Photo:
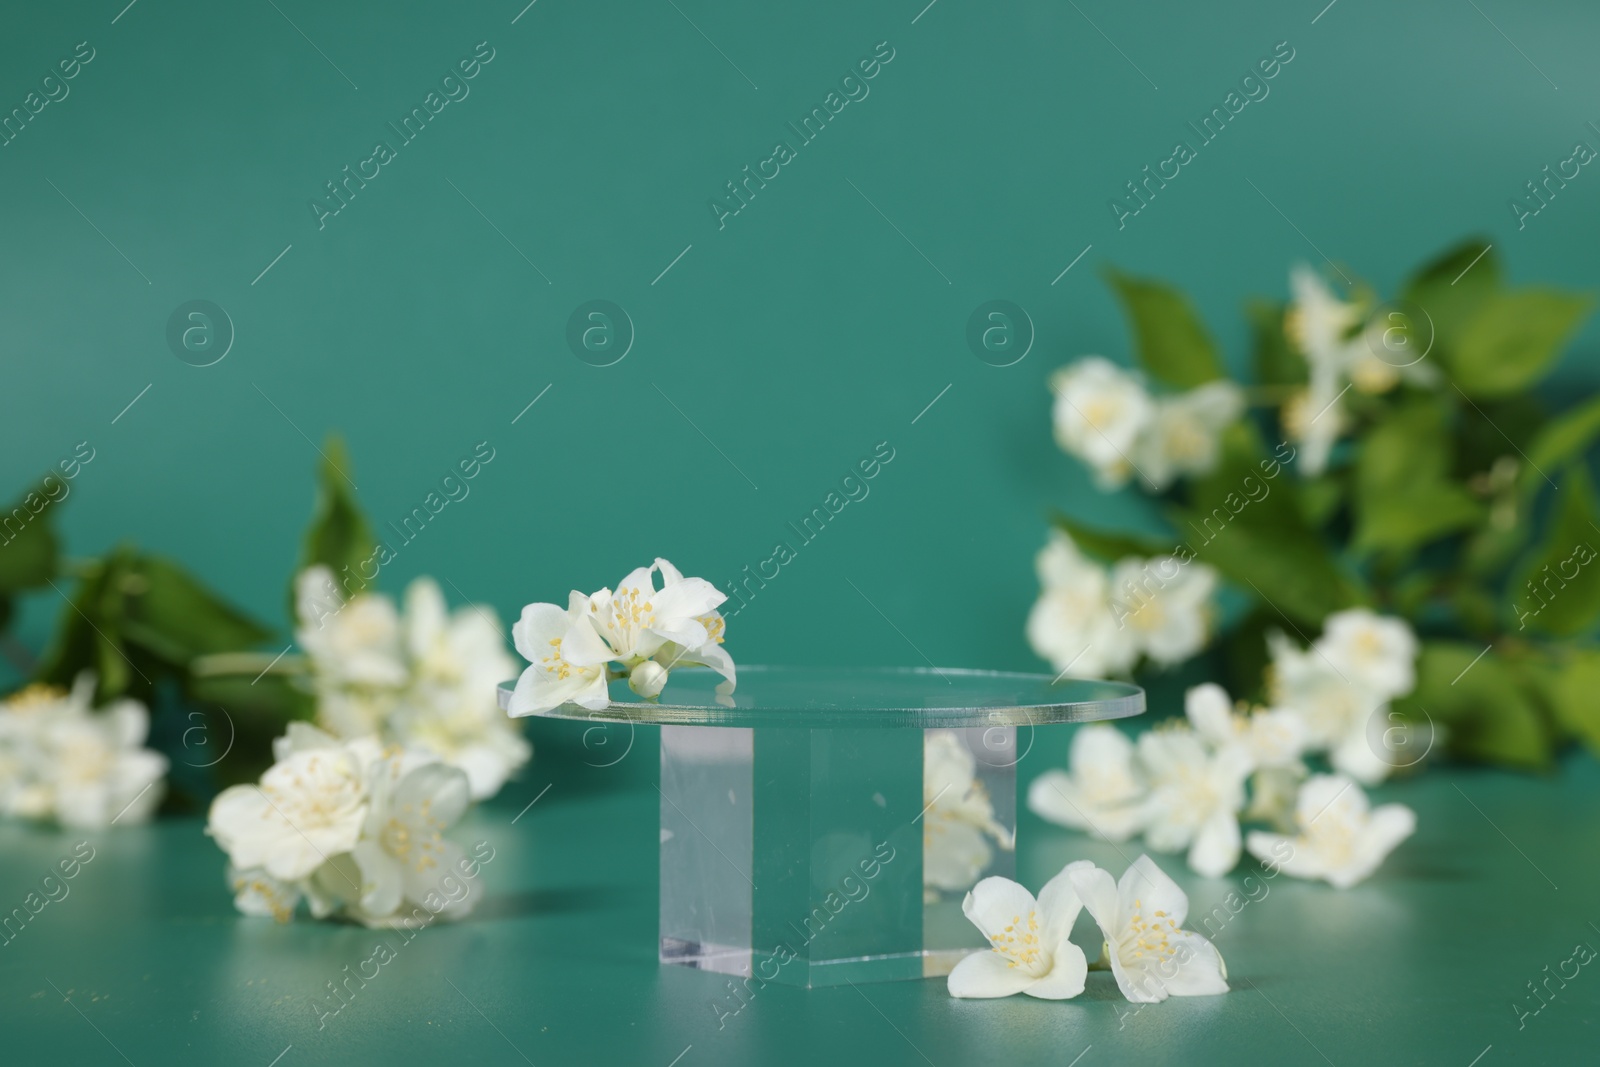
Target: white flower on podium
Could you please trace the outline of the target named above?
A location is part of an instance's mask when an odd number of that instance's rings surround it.
[[[512,715],[541,714],[569,702],[596,711],[609,703],[606,683],[610,677],[627,677],[635,692],[650,698],[660,693],[673,666],[709,666],[725,678],[716,691],[719,700],[728,701],[736,681],[736,667],[722,646],[726,623],[716,609],[727,597],[704,578],[685,578],[670,562],[659,558],[649,567],[635,568],[613,589],[603,589],[589,596],[573,590],[566,611],[553,604],[529,604],[512,634],[518,651],[530,664],[520,677],[509,710]],[[659,588],[654,584],[657,572],[663,580]],[[610,664],[621,665],[613,674]]]
[[[923,795],[924,886],[937,890],[954,891],[970,888],[994,859],[990,839],[1007,852],[1014,847],[1013,834],[997,821],[989,794],[977,776],[976,758],[955,730],[928,731],[924,746]]]
[[[996,998],[1022,993],[1041,999],[1061,1000],[1076,997],[1084,988],[1088,964],[1082,950],[1069,939],[1082,906],[1072,877],[1093,865],[1082,861],[1068,865],[1042,888],[1037,899],[1019,884],[1003,877],[990,877],[978,882],[963,900],[963,912],[991,943],[991,951],[977,951],[963,958],[948,975],[947,989],[956,998]]]
[[[1245,801],[1244,781],[1252,768],[1250,757],[1240,748],[1229,747],[1213,752],[1188,726],[1164,726],[1141,735],[1137,744],[1140,762],[1152,787],[1144,806],[1146,843],[1158,851],[1188,850],[1188,863],[1197,873],[1218,878],[1234,868],[1240,855],[1241,833],[1238,818]]]
[[[1110,489],[1126,484],[1132,471],[1132,456],[1136,443],[1155,417],[1155,404],[1137,378],[1103,357],[1094,355],[1079,360],[1054,374],[1051,385],[1056,398],[1053,413],[1055,438],[1062,449],[1090,466],[1100,487]]]
[[[1296,808],[1297,833],[1294,837],[1254,830],[1248,836],[1248,850],[1264,863],[1275,866],[1294,877],[1323,880],[1338,888],[1347,888],[1365,879],[1379,867],[1390,851],[1415,831],[1416,814],[1404,804],[1387,804],[1371,810],[1367,796],[1355,782],[1343,775],[1316,775],[1303,785]]]
[[[1086,831],[1107,840],[1124,841],[1142,829],[1145,816],[1143,805],[1148,789],[1135,764],[1133,743],[1117,728],[1103,723],[1081,726],[1074,735],[1069,752],[1069,770],[1050,769],[1034,779],[1028,790],[1028,807],[1047,821]]]
[[[95,682],[90,674],[81,675],[70,692],[48,685],[31,685],[0,704],[0,812],[17,817],[54,820],[64,826],[90,828],[146,822],[159,805],[168,758],[144,747],[150,718],[143,704],[131,699],[120,700],[97,712],[91,708]]]
[[[1080,677],[1097,678],[1128,671],[1138,656],[1134,632],[1119,625],[1112,608],[1107,570],[1083,556],[1069,537],[1055,530],[1044,548],[1039,552],[1035,564],[1042,590],[1027,619],[1026,634],[1033,651],[1050,662],[1054,670]]]
[[[1188,897],[1148,856],[1140,855],[1117,882],[1105,871],[1088,863],[1071,864],[1063,873],[1103,933],[1105,954],[1122,994],[1130,1001],[1144,1003],[1160,1002],[1171,996],[1205,996],[1228,992],[1225,964],[1213,944],[1197,933],[1182,929],[1188,910]]]
[[[1205,383],[1184,393],[1158,399],[1148,429],[1137,440],[1132,457],[1149,488],[1158,491],[1167,489],[1178,477],[1210,473],[1219,460],[1221,433],[1239,419],[1245,408],[1244,394],[1238,386],[1224,379]]]

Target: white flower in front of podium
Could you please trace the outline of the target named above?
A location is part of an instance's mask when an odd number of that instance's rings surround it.
[[[963,912],[991,944],[990,950],[974,952],[958,962],[946,981],[950,995],[960,998],[996,998],[1022,993],[1041,999],[1062,1000],[1078,996],[1084,988],[1088,964],[1082,950],[1069,939],[1082,907],[1073,877],[1093,867],[1085,860],[1068,865],[1041,889],[1037,899],[1018,883],[1000,876],[983,879],[964,897]]]
[[[1064,873],[1101,930],[1110,967],[1122,993],[1130,1001],[1142,1003],[1160,1002],[1171,996],[1206,996],[1228,992],[1225,964],[1213,944],[1198,933],[1182,929],[1188,910],[1188,896],[1147,856],[1141,855],[1115,883],[1110,873],[1088,863],[1071,864]]]
[[[1057,372],[1050,383],[1056,399],[1053,411],[1055,437],[1061,449],[1088,464],[1101,488],[1116,488],[1126,483],[1133,471],[1132,453],[1155,416],[1155,404],[1138,379],[1107,359],[1096,355],[1081,359]]]
[[[1146,815],[1143,804],[1149,790],[1136,766],[1134,744],[1119,730],[1107,724],[1091,724],[1080,727],[1072,738],[1068,770],[1051,769],[1037,776],[1029,786],[1028,807],[1047,821],[1085,831],[1110,841],[1124,841],[1142,829]]]
[[[1097,678],[1128,672],[1139,654],[1133,630],[1119,626],[1112,609],[1109,578],[1105,569],[1085,557],[1067,535],[1055,530],[1035,560],[1041,592],[1028,617],[1025,631],[1033,651],[1051,663],[1053,670],[1078,677]]]
[[[219,794],[211,804],[207,829],[240,872],[260,870],[279,882],[296,882],[307,878],[328,858],[351,850],[360,838],[370,803],[368,767],[378,757],[378,744],[369,738],[345,743],[307,723],[291,723],[285,736],[274,741],[275,762],[258,783],[233,786]]]
[[[1298,878],[1321,879],[1338,888],[1347,888],[1369,877],[1397,845],[1415,832],[1416,813],[1403,804],[1386,804],[1373,809],[1361,787],[1345,775],[1315,775],[1300,789],[1295,818],[1298,833],[1290,836],[1255,830],[1248,835],[1248,850],[1260,860]]]
[[[1139,736],[1138,755],[1152,790],[1144,806],[1146,843],[1158,851],[1188,850],[1188,862],[1193,871],[1209,877],[1220,877],[1232,869],[1238,861],[1241,844],[1239,814],[1245,803],[1244,782],[1253,766],[1248,756],[1237,746],[1213,750],[1186,725],[1163,726]]]
[[[1367,609],[1357,608],[1334,613],[1325,620],[1323,633],[1315,643],[1318,650],[1355,685],[1363,688],[1385,701],[1408,694],[1415,687],[1418,641],[1410,625],[1402,619],[1391,616],[1381,616]]]
[[[608,705],[607,682],[610,677],[628,678],[634,692],[651,699],[662,691],[674,666],[708,666],[725,678],[716,690],[719,701],[729,702],[736,682],[736,668],[723,646],[726,622],[717,610],[727,597],[705,579],[686,577],[668,561],[659,558],[649,567],[635,568],[613,589],[602,589],[588,596],[573,590],[566,611],[553,604],[528,604],[512,633],[517,649],[530,664],[520,677],[509,708],[511,715],[541,714],[569,702],[595,711]],[[659,588],[654,584],[657,573],[663,582]]]
[[[1113,567],[1111,577],[1112,617],[1120,629],[1131,634],[1135,648],[1159,666],[1171,666],[1191,657],[1205,646],[1209,635],[1210,601],[1218,582],[1216,571],[1208,565],[1190,560],[1187,564],[1172,556],[1160,556],[1145,560],[1126,558]]]
[[[971,887],[993,860],[992,841],[1007,852],[1015,846],[1012,832],[998,822],[987,790],[977,776],[977,763],[973,753],[955,730],[927,731],[924,747],[923,800],[924,886],[933,890],[958,891]]]
[[[1219,380],[1205,383],[1187,392],[1156,400],[1154,413],[1147,430],[1137,441],[1132,458],[1148,488],[1157,491],[1165,490],[1179,477],[1211,473],[1219,460],[1221,433],[1239,419],[1245,408],[1244,392],[1231,381]]]
[[[148,821],[160,802],[168,759],[144,746],[150,718],[143,704],[133,699],[119,700],[98,712],[92,708],[95,678],[81,674],[71,692],[48,685],[31,685],[0,704],[0,813],[16,817],[53,820],[63,826],[91,829]]]

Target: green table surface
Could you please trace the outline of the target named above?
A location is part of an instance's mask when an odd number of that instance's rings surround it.
[[[239,918],[222,883],[222,857],[192,817],[85,835],[14,826],[0,827],[0,905],[9,910],[81,839],[96,850],[63,899],[48,905],[0,951],[0,1062],[8,1064],[524,1064],[939,1064],[1280,1063],[1497,1065],[1596,1062],[1600,975],[1587,966],[1538,1013],[1519,1020],[1514,1005],[1532,1008],[1527,985],[1555,972],[1579,942],[1600,948],[1600,765],[1575,755],[1548,779],[1475,769],[1440,769],[1377,791],[1418,809],[1419,831],[1373,878],[1347,893],[1279,877],[1216,933],[1235,987],[1227,996],[1168,1001],[1133,1013],[1108,974],[1092,973],[1086,993],[1072,1002],[951,1000],[941,979],[810,991],[770,985],[720,1024],[715,1003],[727,1008],[726,977],[655,963],[657,795],[648,779],[567,773],[547,751],[495,802],[471,815],[460,837],[493,843],[486,900],[467,922],[422,930],[336,1015],[317,1018],[323,987],[399,936],[343,925]],[[1026,818],[1020,870],[1034,888],[1069,859],[1089,858],[1120,872],[1118,849]],[[1201,914],[1241,887],[1247,868],[1224,880],[1198,879],[1173,856],[1164,860]]]

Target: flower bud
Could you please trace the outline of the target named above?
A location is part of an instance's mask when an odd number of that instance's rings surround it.
[[[629,676],[629,686],[632,691],[642,697],[653,698],[659,695],[668,680],[668,671],[658,663],[652,660],[646,660],[633,668]]]

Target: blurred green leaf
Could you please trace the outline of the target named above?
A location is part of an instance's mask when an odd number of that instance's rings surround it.
[[[97,676],[97,699],[104,700],[130,692],[137,674],[123,646],[121,630],[123,602],[118,589],[123,578],[131,571],[132,550],[121,546],[90,565],[70,593],[62,591],[66,601],[59,614],[58,624],[35,675],[38,680],[70,688],[81,671],[94,671]],[[146,684],[134,691],[144,698],[150,696],[148,679],[139,679]]]
[[[1596,754],[1600,755],[1600,690],[1600,649],[1574,649],[1564,660],[1550,669],[1545,676],[1545,691],[1556,720],[1568,733],[1579,738]]]
[[[229,604],[176,564],[158,556],[139,556],[134,571],[123,579],[121,589],[128,602],[123,630],[128,638],[176,666],[186,666],[196,655],[253,648],[271,636],[271,632]]]
[[[53,525],[56,517],[56,504],[41,486],[22,494],[14,504],[0,513],[0,595],[43,585],[57,574],[59,546]]]
[[[1419,269],[1401,289],[1402,299],[1411,301],[1422,307],[1432,321],[1437,341],[1446,349],[1457,340],[1480,302],[1489,298],[1502,284],[1499,260],[1484,240],[1472,238],[1450,248]]]
[[[1528,387],[1543,374],[1592,305],[1592,299],[1551,290],[1533,288],[1489,294],[1476,303],[1476,308],[1463,325],[1459,336],[1444,353],[1452,379],[1470,397],[1494,397],[1513,393]]]
[[[376,546],[376,540],[369,523],[359,506],[349,477],[352,467],[342,442],[337,436],[330,436],[324,446],[324,461],[319,465],[317,493],[311,522],[306,532],[296,574],[317,563],[327,566],[337,581],[347,566],[353,574],[361,574],[360,564],[370,558]],[[289,594],[291,619],[295,611],[294,583],[291,577]]]
[[[1214,343],[1184,295],[1162,282],[1137,278],[1108,269],[1107,278],[1123,304],[1133,330],[1138,359],[1147,372],[1169,386],[1186,389],[1224,376]]]
[[[1309,375],[1306,361],[1291,349],[1283,329],[1285,307],[1282,303],[1253,297],[1247,302],[1245,312],[1251,328],[1253,361],[1257,382],[1262,385],[1296,385],[1305,383]]]
[[[1308,522],[1292,474],[1267,453],[1251,423],[1240,422],[1223,433],[1221,458],[1215,472],[1191,482],[1188,505],[1171,509],[1170,520],[1200,559],[1242,587],[1254,590],[1272,610],[1317,628],[1329,613],[1361,601],[1362,595],[1349,577],[1342,573],[1318,532]]]
[[[1052,515],[1053,524],[1070,537],[1081,551],[1090,556],[1109,563],[1115,563],[1128,556],[1149,557],[1169,554],[1173,546],[1170,541],[1164,542],[1155,538],[1101,531],[1083,525],[1058,512]]]
[[[1419,659],[1417,685],[1412,694],[1395,702],[1394,709],[1413,722],[1430,721],[1443,728],[1449,751],[1464,758],[1530,769],[1546,769],[1551,759],[1552,737],[1527,684],[1494,651],[1455,642],[1430,641],[1423,644]]]
[[[1468,490],[1450,480],[1451,444],[1445,408],[1431,397],[1418,397],[1401,403],[1360,440],[1355,482],[1356,529],[1353,546],[1359,552],[1386,550],[1405,553],[1452,532],[1480,522],[1483,508]]]
[[[1585,631],[1600,617],[1600,562],[1596,558],[1596,545],[1600,543],[1600,516],[1586,466],[1575,462],[1564,473],[1554,501],[1554,511],[1544,540],[1517,571],[1510,588],[1509,627],[1517,631],[1528,629],[1565,638]]]
[[[1521,471],[1519,480],[1525,492],[1533,493],[1545,484],[1545,473],[1575,459],[1581,459],[1600,437],[1600,394],[1568,411],[1546,421],[1531,440],[1526,451],[1527,466]]]

